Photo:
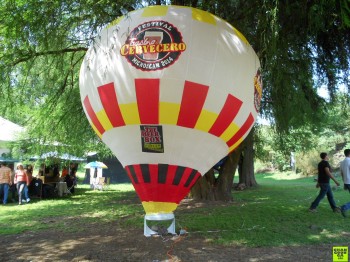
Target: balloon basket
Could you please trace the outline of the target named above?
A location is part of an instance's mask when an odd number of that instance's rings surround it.
[[[175,235],[175,219],[174,214],[146,214],[144,218],[144,234],[147,238],[153,235],[160,235],[171,234]],[[150,227],[147,221],[155,221],[165,223],[170,226],[161,226],[155,225]]]

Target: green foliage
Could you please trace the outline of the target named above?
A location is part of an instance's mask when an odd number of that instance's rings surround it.
[[[276,130],[280,135],[281,141],[274,137],[275,144],[283,144],[284,151],[304,150],[309,147],[307,136],[312,135],[322,122],[326,113],[325,107],[329,102],[319,97],[316,91],[322,84],[326,85],[331,95],[331,101],[334,101],[338,83],[348,83],[350,39],[349,34],[349,4],[345,1],[275,1],[265,0],[242,1],[191,0],[177,1],[154,0],[146,1],[135,0],[121,1],[110,0],[90,1],[61,0],[57,1],[18,0],[14,1],[1,1],[0,6],[0,115],[26,127],[27,135],[21,143],[16,146],[17,154],[37,155],[48,150],[48,145],[58,142],[64,145],[56,150],[78,155],[92,149],[102,154],[111,154],[93,132],[85,116],[81,105],[78,84],[79,68],[86,51],[100,30],[126,11],[134,10],[148,4],[177,4],[197,7],[211,12],[226,20],[243,33],[258,54],[262,64],[264,88],[261,113],[269,119],[273,119]],[[260,155],[267,157],[267,151]],[[299,136],[302,142],[296,141]]]
[[[255,124],[254,129],[254,148],[255,158],[262,161],[262,162],[266,162],[270,161],[270,155],[271,149],[272,151],[271,145],[273,142],[271,134],[270,127],[261,125]]]
[[[317,167],[321,159],[320,158],[320,153],[326,151],[328,152],[328,150],[322,150],[320,151],[316,149],[312,149],[312,150],[305,152],[299,152],[296,156],[296,166],[297,170],[301,172],[301,174],[305,175],[306,176],[310,176],[317,175],[318,172]]]
[[[131,10],[140,5],[140,1],[101,1],[97,2],[68,0],[64,1],[32,1],[3,1],[0,5],[0,37],[1,41],[0,48],[0,78],[0,109],[1,115],[13,121],[26,127],[27,135],[14,147],[14,153],[22,157],[38,155],[51,150],[68,153],[75,155],[81,155],[90,150],[96,151],[100,150],[100,155],[111,155],[111,153],[96,136],[92,130],[86,118],[81,105],[78,82],[80,65],[87,49],[99,30],[120,15],[124,9]],[[57,147],[53,145],[58,143],[65,146]]]
[[[261,36],[258,49],[262,53],[261,57],[264,75],[263,113],[268,117],[274,118],[277,129],[285,132],[291,129],[297,129],[306,123],[310,125],[317,126],[322,119],[325,102],[316,93],[316,89],[323,84],[327,85],[332,97],[336,90],[336,85],[342,81],[348,81],[347,74],[349,67],[349,40],[348,35],[349,29],[341,26],[341,11],[339,5],[334,1],[305,2],[301,1],[288,2],[282,1],[263,1],[264,13],[258,13],[259,21],[257,29],[257,35]],[[313,77],[316,72],[318,77],[318,82],[315,82]],[[342,76],[339,72],[345,72]]]
[[[339,91],[335,94],[333,102],[327,107],[327,117],[324,122],[325,124],[325,136],[330,137],[335,137],[335,142],[341,142],[348,141],[348,136],[350,129],[350,102],[348,94]]]
[[[311,125],[306,125],[297,129],[292,129],[287,133],[279,133],[271,126],[261,126],[257,128],[258,135],[256,151],[256,158],[267,163],[267,165],[271,164],[276,169],[282,171],[290,170],[290,158],[292,152],[303,155],[301,159],[305,159],[305,153],[313,149],[317,146],[319,146],[318,138],[319,130],[311,130]],[[304,167],[304,165],[297,165],[299,169]],[[298,155],[298,163],[300,158]]]
[[[257,128],[258,132],[257,144],[256,148],[258,153],[256,154],[259,159],[268,163],[272,163],[273,166],[279,170],[284,170],[288,169],[290,158],[290,152],[296,152],[297,170],[306,175],[314,174],[319,160],[319,156],[320,152],[328,152],[330,155],[336,152],[336,146],[340,144],[345,144],[350,142],[348,137],[350,122],[350,107],[348,94],[338,91],[335,95],[333,100],[325,109],[327,113],[317,127],[307,124],[297,129],[290,129],[289,132],[276,132],[273,126],[261,126]],[[268,151],[270,157],[266,157]],[[338,166],[338,162],[334,165]]]
[[[340,2],[341,15],[342,19],[343,25],[345,27],[350,27],[350,5],[349,1],[345,0],[341,1]]]

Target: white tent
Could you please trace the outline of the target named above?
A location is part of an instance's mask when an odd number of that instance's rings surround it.
[[[8,153],[9,151],[6,144],[9,142],[15,141],[19,133],[23,131],[25,129],[24,128],[8,120],[1,117],[0,118],[0,156],[4,153]]]
[[[53,151],[45,153],[40,156],[35,156],[31,158],[36,160],[40,159],[53,158],[58,158],[62,160],[72,161],[77,162],[81,162],[86,161],[86,158],[83,158],[71,155],[67,153],[60,154],[56,151]]]
[[[24,128],[8,120],[1,117],[0,118],[0,141],[15,141],[18,134],[23,131]]]

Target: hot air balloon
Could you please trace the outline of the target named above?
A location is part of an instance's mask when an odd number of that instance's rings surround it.
[[[188,193],[199,177],[203,175],[221,159],[236,148],[248,134],[256,119],[259,108],[262,91],[260,64],[257,56],[245,37],[230,24],[210,13],[193,8],[180,6],[152,6],[128,13],[109,24],[99,35],[87,52],[81,67],[79,81],[82,104],[87,117],[95,132],[117,157],[126,170],[146,212],[145,218],[169,219],[180,202]]]

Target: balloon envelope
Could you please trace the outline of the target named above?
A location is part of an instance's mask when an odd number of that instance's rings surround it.
[[[258,58],[246,39],[239,31],[223,20],[209,13],[194,8],[175,6],[153,6],[134,11],[114,21],[105,28],[95,40],[93,45],[88,51],[80,70],[80,88],[83,107],[91,125],[97,134],[114,153],[125,168],[138,194],[147,213],[172,213],[179,203],[187,194],[198,178],[239,145],[248,134],[254,123],[259,109],[262,90]]]

